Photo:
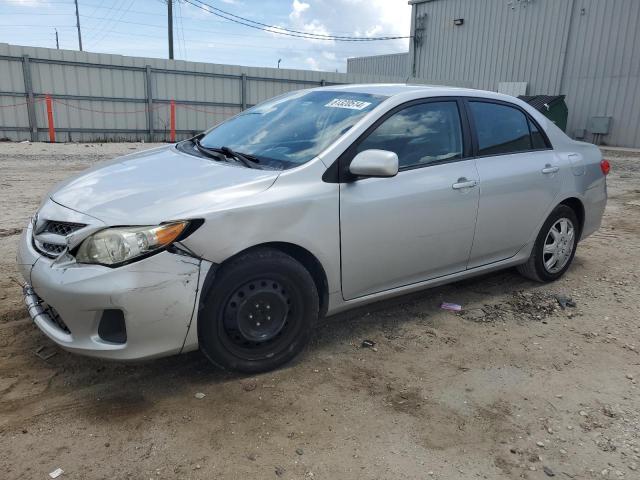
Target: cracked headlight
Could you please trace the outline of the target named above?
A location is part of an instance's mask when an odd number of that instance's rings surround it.
[[[178,239],[188,226],[189,222],[174,222],[156,226],[107,228],[96,233],[84,240],[80,246],[75,256],[78,263],[84,263],[108,265],[115,265],[130,261],[136,258],[148,255],[171,244]]]

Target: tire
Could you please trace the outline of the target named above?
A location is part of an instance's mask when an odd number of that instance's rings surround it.
[[[308,341],[319,314],[319,296],[313,279],[307,269],[295,259],[284,253],[274,249],[262,248],[242,254],[226,263],[218,271],[212,286],[207,293],[198,317],[199,348],[212,363],[224,369],[245,373],[257,373],[272,370],[288,362],[303,350]]]
[[[543,225],[538,235],[530,256],[527,262],[517,267],[518,271],[525,277],[538,282],[551,282],[561,278],[570,266],[574,258],[580,233],[580,227],[575,211],[566,205],[559,205],[551,213]],[[567,234],[560,231],[563,224],[567,225]],[[556,248],[553,247],[554,243],[548,242],[560,242]],[[556,254],[556,264],[553,263],[552,258]],[[555,229],[555,234],[550,230]],[[558,236],[557,240],[554,236]]]

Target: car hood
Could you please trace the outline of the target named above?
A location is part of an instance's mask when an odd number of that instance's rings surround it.
[[[102,163],[71,178],[56,186],[49,196],[56,203],[96,218],[109,225],[135,225],[154,224],[171,220],[194,218],[227,202],[236,201],[240,198],[258,193],[270,187],[278,176],[278,171],[254,169],[182,153],[172,146],[168,146],[133,154]]]

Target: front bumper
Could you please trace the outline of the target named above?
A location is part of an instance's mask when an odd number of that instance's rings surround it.
[[[22,234],[18,251],[18,263],[27,285],[24,290],[26,305],[35,324],[52,340],[67,350],[91,356],[121,360],[143,359],[168,355],[197,348],[197,334],[188,335],[190,327],[196,330],[197,303],[202,284],[211,264],[206,261],[165,251],[131,264],[116,268],[70,262],[65,263],[42,256],[34,248],[31,240],[32,230],[30,225]],[[101,336],[99,327],[106,310],[122,312],[126,329],[126,339],[122,342],[107,341]]]

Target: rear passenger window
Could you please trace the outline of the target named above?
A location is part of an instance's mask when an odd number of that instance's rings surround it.
[[[358,145],[357,152],[372,149],[377,149],[395,152],[398,156],[400,168],[416,167],[439,162],[462,158],[463,151],[462,132],[459,112],[456,101],[428,102],[407,107],[392,115],[381,124],[365,139]]]
[[[527,118],[519,109],[499,104],[473,101],[469,103],[478,138],[479,155],[496,155],[528,151],[532,149],[531,137]]]
[[[529,123],[531,134],[533,149],[543,149],[547,148],[546,142],[542,134],[535,124],[529,120]]]

